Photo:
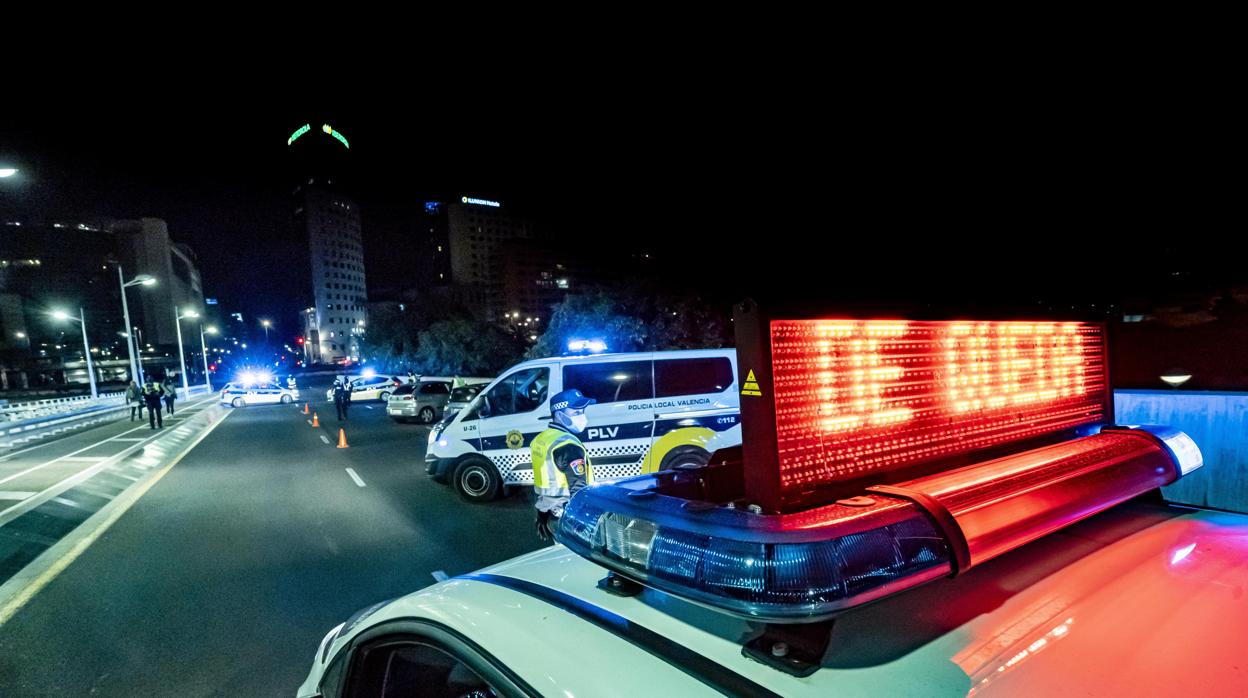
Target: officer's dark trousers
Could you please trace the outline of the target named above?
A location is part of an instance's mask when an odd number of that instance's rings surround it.
[[[349,405],[342,401],[335,401],[335,403],[337,414],[338,421],[347,421],[347,413]]]
[[[149,413],[149,424],[152,429],[163,428],[163,418],[161,412],[161,407],[158,399],[154,404],[150,401],[147,405]]]

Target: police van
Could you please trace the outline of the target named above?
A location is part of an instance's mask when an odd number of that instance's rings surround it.
[[[587,446],[597,480],[606,480],[665,470],[703,466],[715,450],[741,444],[739,396],[735,388],[736,354],[734,349],[605,354],[546,358],[520,363],[497,378],[463,410],[446,417],[430,432],[425,471],[437,481],[451,481],[466,500],[478,503],[496,498],[507,487],[533,485],[530,443],[550,422],[549,396],[574,387],[597,402],[586,410],[589,426],[580,438]]]

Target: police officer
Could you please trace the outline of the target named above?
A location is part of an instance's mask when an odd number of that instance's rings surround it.
[[[149,424],[151,429],[163,428],[163,420],[161,412],[161,404],[164,394],[164,390],[162,384],[148,377],[143,389],[143,397],[149,412]]]
[[[342,378],[337,378],[334,384],[333,393],[333,399],[337,413],[337,417],[339,421],[347,421],[347,414],[351,400],[351,385]]]
[[[592,466],[586,449],[579,437],[588,424],[585,408],[594,403],[595,399],[587,398],[578,389],[567,389],[551,397],[551,425],[532,441],[531,450],[534,475],[534,488],[538,496],[536,528],[539,537],[546,542],[552,539],[554,522],[561,515],[570,497],[593,481]]]

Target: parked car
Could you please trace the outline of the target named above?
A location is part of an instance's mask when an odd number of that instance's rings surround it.
[[[352,390],[352,402],[375,400],[387,401],[397,388],[404,384],[403,380],[396,376],[376,374],[369,376],[356,376],[347,378]],[[333,400],[333,388],[331,387],[326,394],[327,400]]]
[[[452,387],[458,382],[475,381],[466,385],[475,386],[477,392],[492,379],[484,378],[455,378],[424,376],[412,385],[404,385],[396,388],[387,404],[387,415],[399,422],[415,420],[423,424],[432,424],[445,414],[454,390],[461,390],[461,397],[464,389]]]

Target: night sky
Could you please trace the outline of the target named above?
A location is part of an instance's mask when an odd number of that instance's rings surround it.
[[[579,94],[558,90],[488,90],[425,85],[414,98],[366,100],[340,95],[317,102],[243,98],[158,102],[115,98],[99,109],[5,110],[0,120],[0,160],[14,161],[27,179],[4,193],[11,205],[65,215],[165,218],[175,239],[191,244],[200,256],[206,294],[253,315],[272,315],[293,330],[294,319],[283,315],[290,291],[279,282],[290,250],[283,238],[290,207],[284,170],[286,139],[298,125],[330,123],[347,135],[357,170],[356,195],[362,206],[369,286],[401,285],[412,256],[413,218],[426,198],[467,194],[499,199],[566,244],[603,256],[644,244],[665,264],[665,283],[726,300],[749,296],[841,307],[868,301],[1047,309],[1164,291],[1178,279],[1189,286],[1243,278],[1242,224],[1234,231],[1226,223],[1231,183],[1207,162],[1215,136],[1167,113],[1139,112],[1107,95],[1082,94],[1080,108],[1054,107],[1021,91],[975,102],[927,101],[920,92],[885,103],[765,89],[755,93],[681,86],[656,86],[637,84]]]

